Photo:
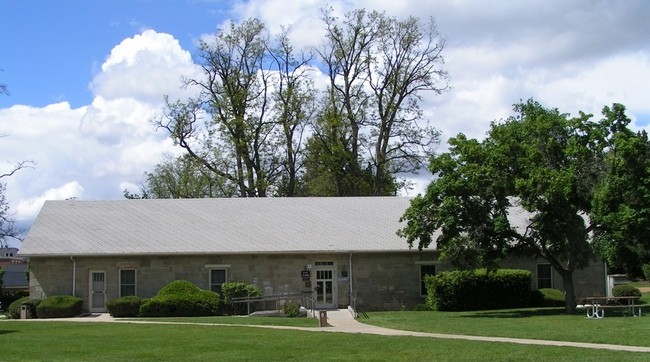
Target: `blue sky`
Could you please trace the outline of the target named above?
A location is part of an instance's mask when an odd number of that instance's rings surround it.
[[[229,1],[188,1],[112,0],[82,1],[78,0],[50,1],[23,0],[19,1],[2,1],[0,7],[0,28],[2,32],[0,47],[4,55],[0,60],[0,82],[9,86],[11,97],[0,97],[0,108],[18,103],[39,106],[68,100],[73,108],[91,103],[93,96],[88,88],[88,84],[112,49],[124,39],[147,29],[173,34],[185,49],[192,49],[196,40],[203,34],[215,31],[218,25],[228,18]]]
[[[145,173],[166,157],[181,152],[162,132],[158,132],[150,123],[162,110],[164,95],[181,99],[192,93],[181,88],[181,77],[200,76],[192,58],[200,38],[213,34],[228,21],[238,22],[251,16],[261,19],[273,34],[283,26],[292,26],[291,38],[297,47],[317,46],[322,39],[319,10],[327,4],[318,0],[287,0],[68,1],[0,0],[0,82],[8,87],[10,94],[0,96],[0,174],[20,160],[33,160],[37,165],[6,179],[6,195],[18,224],[28,228],[45,200],[75,197],[81,199],[120,199],[125,188],[136,191]],[[598,116],[603,106],[616,102],[625,104],[636,129],[647,128],[650,121],[650,103],[647,96],[650,76],[650,1],[641,0],[614,1],[602,0],[498,0],[489,2],[468,0],[335,0],[328,2],[338,14],[357,8],[384,11],[390,16],[403,17],[411,15],[435,19],[440,33],[446,37],[445,66],[451,78],[451,89],[441,95],[423,93],[422,108],[426,117],[442,132],[441,150],[445,150],[445,140],[463,131],[468,137],[483,138],[491,122],[512,115],[512,103],[533,97],[544,105],[574,114],[581,110]],[[429,181],[426,175],[411,178],[415,185],[409,196],[421,191]]]

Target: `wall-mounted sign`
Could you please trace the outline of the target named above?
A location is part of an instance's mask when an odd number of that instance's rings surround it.
[[[302,270],[301,273],[301,277],[303,281],[309,281],[310,279],[310,271],[308,270]]]

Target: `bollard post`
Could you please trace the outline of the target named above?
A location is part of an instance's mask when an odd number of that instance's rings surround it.
[[[319,327],[326,327],[327,325],[327,311],[323,310],[322,310],[320,311],[319,312]]]

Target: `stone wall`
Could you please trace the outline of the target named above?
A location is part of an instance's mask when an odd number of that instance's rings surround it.
[[[31,257],[30,295],[34,298],[42,298],[53,295],[70,295],[74,294],[84,300],[84,308],[88,309],[89,293],[89,277],[91,271],[104,271],[106,275],[106,300],[119,298],[119,269],[136,269],[137,281],[136,290],[139,297],[146,298],[154,296],[158,290],[173,280],[189,280],[204,289],[210,289],[209,268],[226,268],[228,281],[241,281],[255,284],[266,295],[288,293],[304,293],[313,295],[315,284],[315,271],[319,262],[331,262],[334,276],[335,307],[344,308],[351,304],[351,297],[356,300],[357,307],[362,311],[411,309],[417,304],[424,302],[424,297],[420,295],[420,265],[435,263],[435,254],[431,252],[408,251],[404,252],[381,253],[283,254],[249,255],[142,256],[53,258]],[[577,296],[594,295],[604,295],[604,263],[593,263],[587,270],[576,272],[574,278]],[[535,286],[536,261],[518,259],[510,262],[507,266],[531,270],[533,274],[533,290]],[[562,290],[562,281],[558,274],[554,276],[554,287]],[[436,272],[451,270],[450,266],[436,263]],[[303,279],[305,271],[309,271],[309,279]]]

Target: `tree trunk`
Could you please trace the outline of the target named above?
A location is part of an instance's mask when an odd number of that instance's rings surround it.
[[[576,307],[576,300],[573,281],[573,273],[570,271],[565,271],[561,273],[563,281],[565,292],[565,311],[567,314],[571,314],[575,313]]]

